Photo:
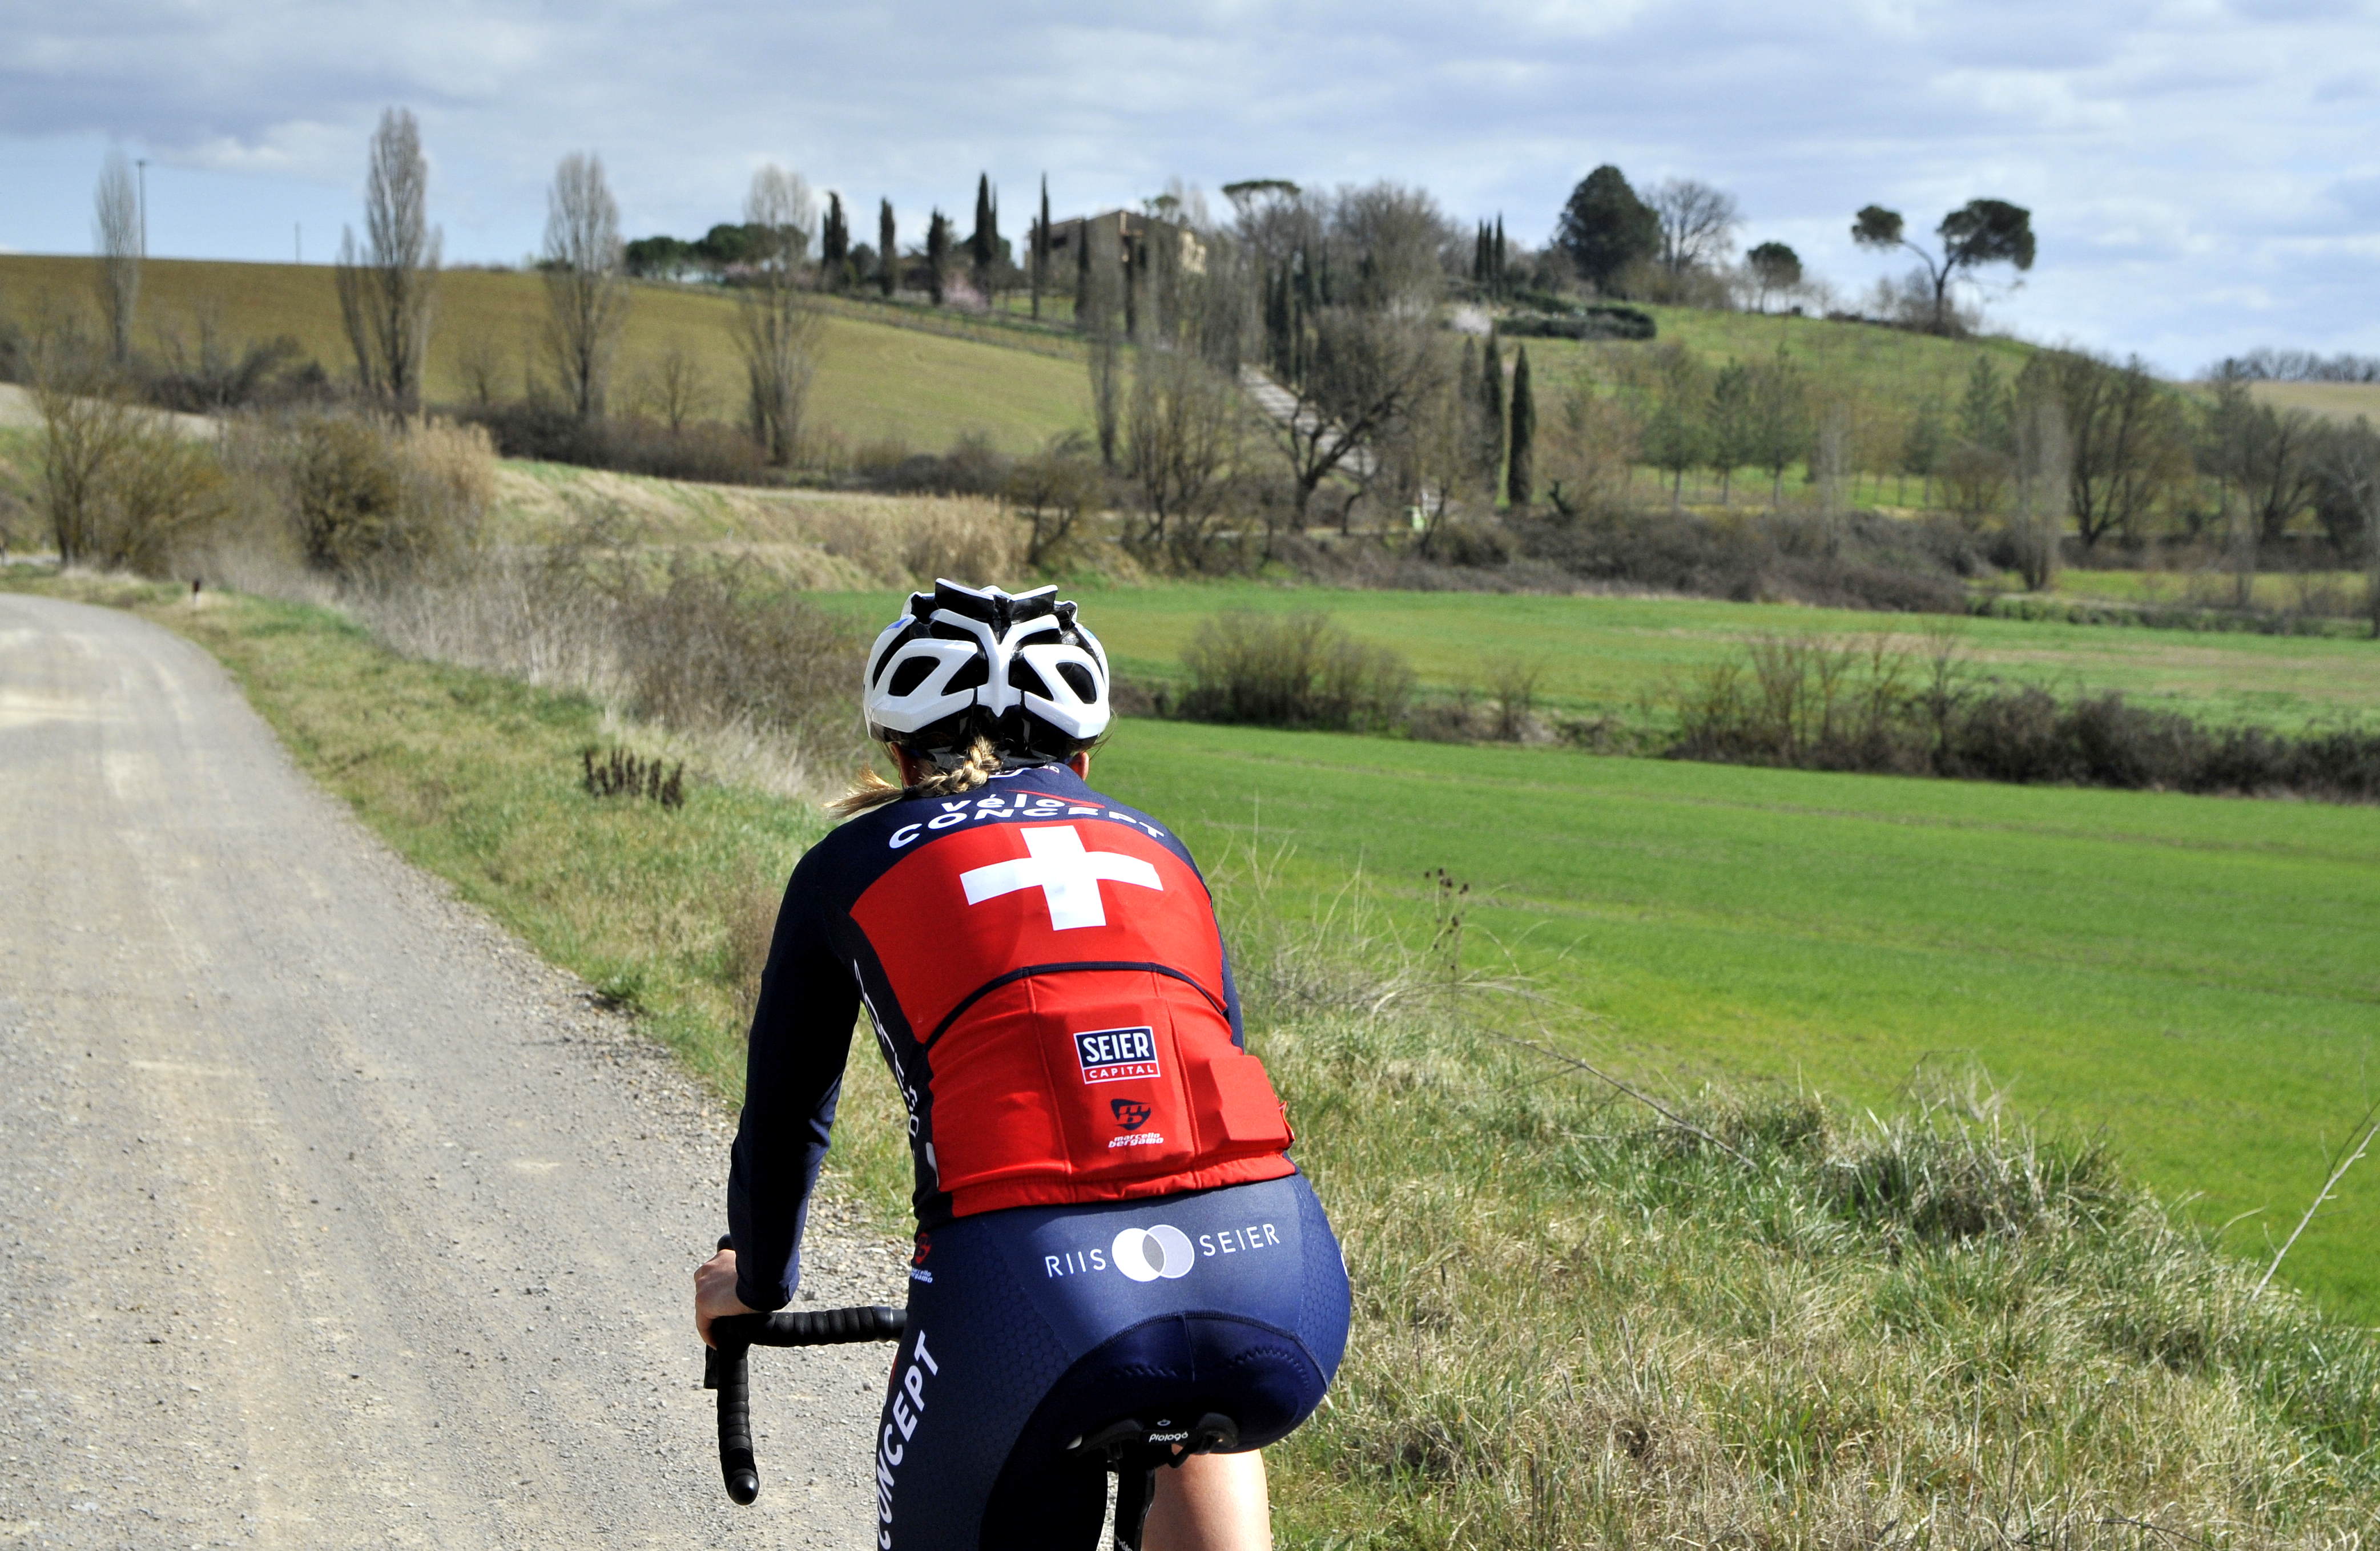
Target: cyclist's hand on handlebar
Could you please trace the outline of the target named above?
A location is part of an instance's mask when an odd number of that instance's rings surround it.
[[[722,1316],[757,1313],[742,1303],[736,1294],[737,1259],[734,1249],[722,1249],[695,1271],[695,1324],[706,1346],[713,1346],[710,1327],[712,1320]]]

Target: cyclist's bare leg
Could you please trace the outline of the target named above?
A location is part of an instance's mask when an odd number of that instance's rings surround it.
[[[1143,1551],[1272,1551],[1265,1467],[1259,1451],[1196,1455],[1157,1473],[1157,1488],[1144,1533]]]

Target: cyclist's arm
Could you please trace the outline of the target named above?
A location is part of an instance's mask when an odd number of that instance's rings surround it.
[[[799,1278],[798,1250],[808,1198],[827,1148],[860,995],[850,969],[834,956],[815,904],[820,891],[806,887],[798,868],[781,911],[749,1036],[746,1097],[733,1155],[728,1194],[729,1237],[737,1254],[736,1296],[755,1311],[775,1311],[789,1301]]]

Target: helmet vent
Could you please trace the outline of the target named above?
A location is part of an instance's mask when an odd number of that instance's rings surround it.
[[[931,659],[914,657],[900,663],[892,675],[886,693],[895,697],[906,696],[915,692],[931,673],[936,664]]]

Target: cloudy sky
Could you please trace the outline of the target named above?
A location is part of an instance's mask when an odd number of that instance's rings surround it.
[[[1046,171],[1059,213],[1139,200],[1177,177],[1207,188],[1260,175],[1320,184],[1388,178],[1426,185],[1457,218],[1502,213],[1513,234],[1542,242],[1570,186],[1597,163],[1617,162],[1635,182],[1696,176],[1739,197],[1748,242],[1781,238],[1849,294],[1891,267],[1850,245],[1851,212],[1872,200],[1904,211],[1915,231],[1978,194],[2033,209],[2041,259],[2023,286],[1988,298],[1992,321],[2025,336],[2137,353],[2177,373],[2252,345],[2380,352],[2380,0],[1933,3],[1924,0],[1499,0],[1432,6],[1381,0],[1109,0],[1109,4],[685,0],[0,0],[0,249],[88,251],[92,183],[111,140],[147,159],[152,255],[259,259],[324,258],[358,209],[365,139],[384,105],[407,104],[421,119],[449,261],[517,261],[540,237],[543,186],[562,152],[593,149],[607,161],[630,233],[695,233],[735,213],[752,168],[777,160],[868,208],[888,194],[914,232],[930,203],[965,218],[978,169],[1000,183],[1012,234]]]

